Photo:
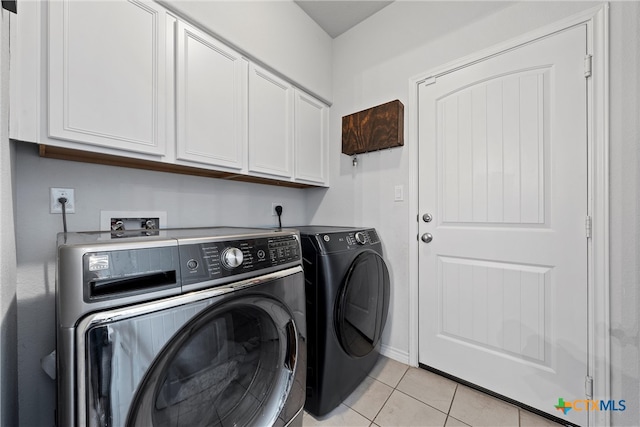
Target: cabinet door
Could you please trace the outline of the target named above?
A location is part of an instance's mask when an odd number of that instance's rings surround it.
[[[287,178],[292,178],[293,148],[293,88],[289,83],[251,63],[249,77],[249,171]]]
[[[178,21],[177,42],[177,124],[177,155],[179,159],[199,162],[226,168],[241,169],[245,167],[247,116],[247,79],[248,61],[239,54],[205,33]]]
[[[295,91],[295,180],[319,184],[324,184],[326,180],[328,129],[328,107],[318,100],[299,90]]]
[[[166,81],[165,64],[167,40],[166,33],[166,13],[159,5],[149,2],[116,0],[103,2],[63,0],[49,2],[49,137],[156,155],[165,154],[166,132]]]

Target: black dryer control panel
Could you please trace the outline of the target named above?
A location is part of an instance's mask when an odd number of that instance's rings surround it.
[[[325,253],[330,253],[348,250],[357,249],[363,246],[370,246],[381,242],[375,229],[363,229],[359,230],[346,232],[318,233],[318,241]]]

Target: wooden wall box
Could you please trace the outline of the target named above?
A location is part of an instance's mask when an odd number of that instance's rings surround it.
[[[403,120],[404,106],[398,99],[384,104],[342,117],[342,153],[349,155],[357,154],[400,146],[404,146],[403,133]]]

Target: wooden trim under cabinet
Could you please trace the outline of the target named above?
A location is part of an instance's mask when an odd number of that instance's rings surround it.
[[[258,177],[228,172],[211,170],[187,166],[138,159],[112,155],[65,148],[41,144],[39,144],[39,153],[40,157],[55,159],[122,167],[180,174],[245,182],[294,188],[312,188],[317,186],[293,182]]]

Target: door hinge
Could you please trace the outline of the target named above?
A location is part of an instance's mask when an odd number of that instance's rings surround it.
[[[584,63],[584,72],[585,78],[587,78],[591,77],[592,73],[592,55],[589,54],[585,56]]]
[[[585,228],[586,238],[591,238],[592,236],[592,219],[590,216],[586,216],[585,219]]]
[[[585,376],[585,394],[588,399],[592,399],[593,397],[593,378],[589,376]]]

